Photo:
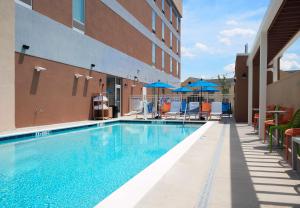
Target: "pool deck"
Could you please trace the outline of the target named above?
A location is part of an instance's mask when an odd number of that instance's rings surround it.
[[[204,139],[197,141],[188,151],[139,202],[136,207],[143,208],[166,207],[198,208],[211,207],[215,208],[220,207],[242,208],[253,207],[300,207],[300,176],[286,163],[278,152],[269,153],[266,145],[261,143],[251,127],[246,124],[237,124],[231,119],[227,118],[221,122],[215,122],[213,126],[203,135]]]

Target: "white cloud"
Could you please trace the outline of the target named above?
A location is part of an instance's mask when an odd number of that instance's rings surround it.
[[[204,52],[206,53],[213,54],[214,52],[213,48],[208,47],[206,44],[200,42],[196,42],[192,47],[186,47],[182,46],[181,48],[181,52],[183,57],[193,58],[200,55],[200,54]]]
[[[229,46],[233,43],[232,42],[229,38],[223,37],[218,37],[219,42],[223,43],[224,45]]]
[[[293,53],[287,53],[281,58],[280,63],[280,68],[285,71],[296,70],[300,70],[300,55]]]
[[[227,25],[234,26],[238,25],[238,22],[235,20],[228,20],[226,23]]]
[[[251,29],[239,28],[232,28],[234,29],[229,29],[221,31],[220,33],[221,37],[226,37],[243,36],[249,36],[247,37],[255,35],[255,31]]]
[[[181,49],[181,53],[183,57],[187,57],[191,58],[196,56],[190,48],[187,48],[182,46]]]
[[[227,72],[234,72],[235,70],[235,63],[231,63],[233,64],[229,64],[224,67],[224,70]]]
[[[197,42],[195,45],[196,48],[202,51],[209,51],[209,49],[207,45],[203,44],[204,43]]]

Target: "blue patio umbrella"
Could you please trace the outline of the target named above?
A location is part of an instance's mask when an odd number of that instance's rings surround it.
[[[172,92],[183,93],[192,92],[194,91],[190,89],[185,87],[182,87],[178,88],[174,90],[172,90]]]
[[[163,82],[157,81],[159,82],[149,83],[151,84],[146,84],[145,87],[148,88],[158,89],[158,100],[159,98],[159,89],[167,89],[174,88],[173,86]],[[157,103],[157,109],[159,109],[159,103]],[[160,118],[159,111],[158,113],[158,118]]]
[[[202,92],[218,92],[221,90],[219,90],[214,87],[203,87],[202,90]],[[197,91],[193,91],[196,92],[200,92],[200,90],[195,90]]]
[[[200,103],[200,109],[202,109],[202,98],[203,88],[208,87],[217,87],[218,85],[212,82],[209,82],[202,79],[201,79],[197,81],[188,85],[190,87],[195,88],[199,88],[201,89],[196,92],[201,92]]]

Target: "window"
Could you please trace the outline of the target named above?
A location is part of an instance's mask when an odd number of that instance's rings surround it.
[[[171,74],[173,71],[172,58],[170,55],[170,70]]]
[[[179,41],[176,37],[176,51],[178,55],[179,53]]]
[[[72,8],[73,12],[73,28],[77,29],[81,31],[84,31],[85,17],[85,0],[73,0]]]
[[[163,50],[162,51],[162,71],[164,71],[165,67],[165,54]]]
[[[16,4],[17,3],[25,7],[32,9],[32,0],[16,0]]]
[[[163,21],[162,22],[162,40],[164,43],[165,35],[165,25]]]
[[[170,30],[170,47],[172,50],[172,41],[173,43],[172,38],[172,32]]]
[[[179,76],[179,64],[180,63],[176,62],[176,75]]]
[[[180,17],[178,15],[176,18],[176,28],[178,32],[179,30]]]
[[[156,33],[155,32],[156,30],[156,14],[154,10],[152,10],[152,32]]]
[[[156,62],[156,46],[153,42],[152,44],[152,65],[154,66]]]
[[[170,3],[170,22],[172,25],[172,5]]]
[[[162,0],[162,12],[165,13],[165,9],[164,4],[165,4],[164,0]]]

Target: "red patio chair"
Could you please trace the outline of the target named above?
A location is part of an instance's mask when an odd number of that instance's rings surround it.
[[[289,128],[291,129],[287,129],[285,132],[285,144],[283,145],[285,149],[285,155],[287,161],[288,159],[289,154],[289,150],[291,143],[291,138],[296,136],[300,136],[300,128]]]

